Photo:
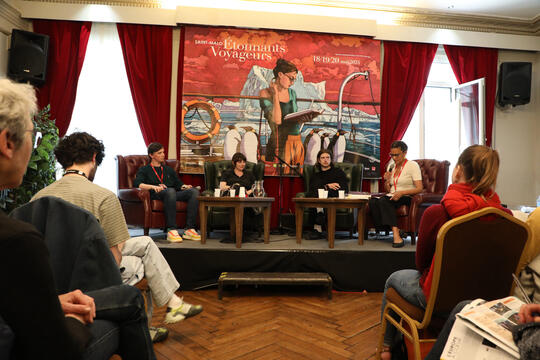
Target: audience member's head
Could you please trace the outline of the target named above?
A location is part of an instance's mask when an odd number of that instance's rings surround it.
[[[148,146],[147,151],[148,155],[152,155],[158,151],[164,148],[163,145],[157,142],[153,142]]]
[[[74,165],[82,165],[94,161],[94,155],[95,157],[95,168],[100,165],[105,155],[103,143],[91,135],[85,132],[76,132],[61,139],[54,151],[56,158],[63,168],[66,169]]]
[[[319,171],[322,169],[321,165],[321,161],[324,168],[329,167],[331,167],[330,168],[334,166],[332,159],[332,152],[327,149],[323,149],[318,152],[317,157],[317,161],[316,166]],[[320,158],[324,155],[323,159]]]
[[[32,118],[37,108],[35,90],[31,85],[15,83],[7,79],[0,79],[0,189],[5,189],[19,186],[25,173],[32,150],[32,137],[34,130]]]
[[[499,168],[499,156],[497,151],[482,145],[472,145],[465,149],[461,154],[458,160],[452,175],[452,182],[464,182],[473,185],[473,193],[480,195],[484,194],[495,187]]]
[[[234,154],[231,159],[233,169],[236,168],[237,163],[240,162],[244,162],[244,164],[247,160],[246,156],[243,154],[239,152],[238,152]]]

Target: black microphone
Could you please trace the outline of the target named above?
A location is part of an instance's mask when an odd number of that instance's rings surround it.
[[[394,164],[391,164],[389,168],[388,167],[388,172],[392,172],[394,168]]]

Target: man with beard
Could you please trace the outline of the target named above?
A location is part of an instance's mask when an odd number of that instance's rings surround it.
[[[148,236],[130,237],[120,203],[116,195],[110,191],[97,185],[92,182],[97,169],[104,157],[104,145],[90,134],[83,132],[76,132],[61,139],[55,150],[55,156],[65,171],[62,178],[37,193],[32,200],[46,196],[55,196],[87,210],[97,218],[103,228],[110,248],[119,266],[124,284],[135,285],[145,276],[157,307],[167,304],[165,323],[175,323],[192,316],[199,314],[202,310],[202,306],[189,304],[175,294],[180,287],[170,267],[152,238]],[[165,328],[151,329],[154,341],[164,340],[167,333]]]

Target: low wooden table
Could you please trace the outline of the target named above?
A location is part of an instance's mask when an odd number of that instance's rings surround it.
[[[218,281],[218,299],[222,299],[223,290],[223,286],[228,284],[237,285],[241,284],[264,285],[322,285],[327,287],[327,293],[328,299],[332,299],[332,293],[333,281],[329,274],[325,273],[295,272],[296,273],[282,272],[222,272]]]
[[[296,243],[301,244],[303,221],[304,208],[327,208],[327,229],[329,248],[334,248],[336,214],[336,208],[358,208],[357,220],[358,238],[358,244],[363,245],[365,221],[365,212],[368,201],[367,199],[355,199],[347,198],[343,199],[335,198],[304,198],[292,198],[295,203],[296,223]]]
[[[243,223],[244,208],[249,207],[259,207],[263,208],[264,226],[264,241],[267,245],[269,242],[271,205],[275,198],[269,197],[225,197],[199,196],[199,213],[200,221],[201,243],[206,244],[207,226],[208,208],[213,206],[218,207],[225,207],[234,208],[234,211],[230,211],[230,230],[231,238],[235,238],[236,242],[236,247],[240,248],[242,243]]]

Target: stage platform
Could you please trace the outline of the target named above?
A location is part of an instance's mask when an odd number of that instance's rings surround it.
[[[356,238],[350,238],[347,232],[336,232],[335,248],[330,249],[326,240],[302,240],[302,244],[297,244],[294,236],[284,235],[271,235],[269,245],[262,242],[247,242],[242,244],[242,248],[236,248],[234,243],[222,243],[221,240],[229,237],[228,232],[222,231],[212,232],[205,245],[198,242],[185,240],[181,243],[170,243],[166,241],[166,235],[163,231],[151,230],[150,235],[157,243],[184,290],[190,290],[211,286],[217,286],[219,275],[224,272],[324,272],[332,276],[335,290],[381,292],[387,278],[392,272],[402,269],[415,268],[415,245],[411,245],[410,238],[405,240],[406,244],[403,248],[391,248],[392,236],[371,235],[364,241],[364,245],[358,245]],[[130,232],[133,237],[143,235],[142,229],[132,228]]]

